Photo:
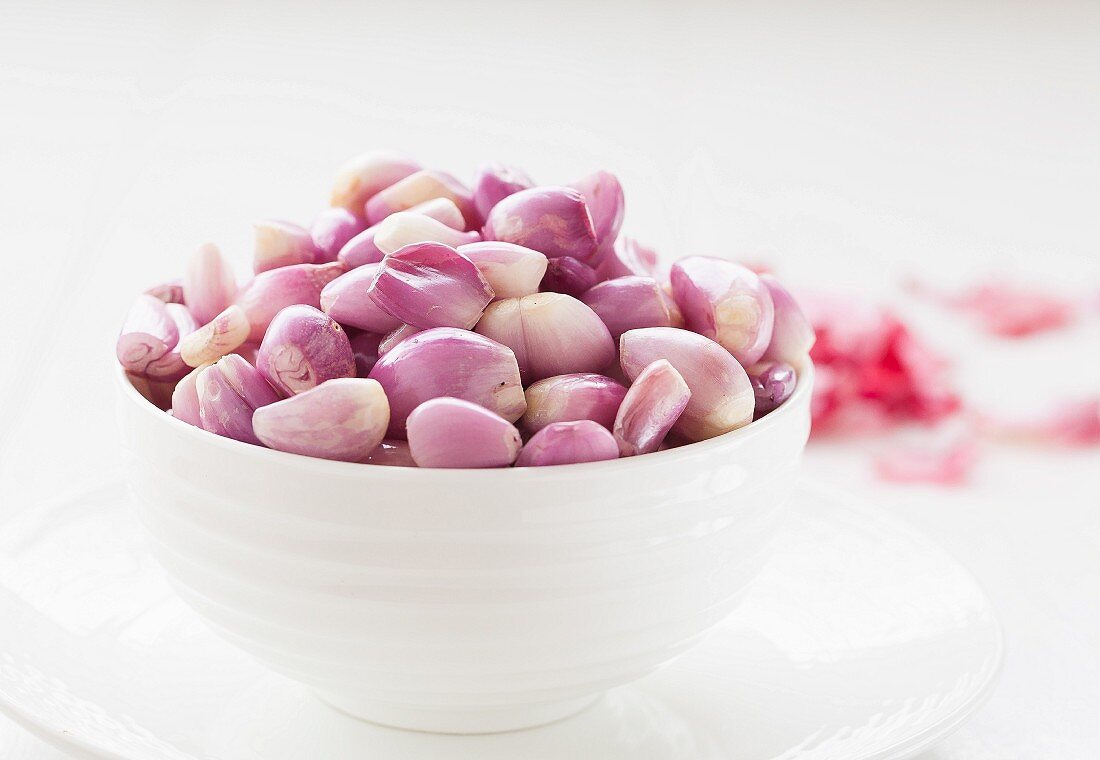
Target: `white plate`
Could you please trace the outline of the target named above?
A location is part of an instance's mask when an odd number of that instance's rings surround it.
[[[988,601],[966,570],[895,519],[820,487],[802,487],[775,556],[736,613],[700,646],[660,672],[611,692],[578,716],[549,726],[510,734],[456,737],[405,732],[361,722],[328,708],[303,688],[270,673],[214,636],[172,593],[145,548],[122,487],[112,482],[45,508],[26,510],[0,527],[0,709],[48,741],[79,756],[145,760],[458,759],[743,760],[773,758],[902,758],[914,755],[956,728],[989,694],[1002,658],[1002,635]]]

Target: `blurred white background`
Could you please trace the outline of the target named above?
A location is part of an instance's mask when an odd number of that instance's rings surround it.
[[[22,509],[118,469],[111,382],[114,333],[135,292],[180,272],[184,256],[201,241],[215,240],[247,271],[252,219],[271,215],[305,222],[324,205],[332,173],[345,158],[372,147],[395,148],[468,178],[480,161],[494,158],[521,165],[539,182],[566,182],[598,167],[618,173],[628,193],[626,230],[672,257],[695,252],[771,262],[794,285],[835,288],[894,302],[901,275],[918,272],[940,283],[961,285],[992,272],[1081,294],[1100,290],[1100,4],[1083,2],[599,3],[74,2],[0,0],[0,333],[6,369],[0,375],[0,496],[4,509]],[[987,587],[1007,626],[1009,657],[1001,687],[986,708],[926,760],[1095,757],[1100,749],[1100,455],[993,448],[966,489],[887,487],[872,480],[858,446],[818,446],[807,455],[809,475],[842,483],[916,522],[959,557]],[[1028,409],[1068,392],[1100,388],[1100,331],[1096,319],[1050,339],[992,343],[965,325],[916,314],[936,343],[960,358],[961,389],[979,404]],[[0,758],[20,760],[55,756],[5,724],[0,727]]]

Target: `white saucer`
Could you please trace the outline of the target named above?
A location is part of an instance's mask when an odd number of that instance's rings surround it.
[[[737,612],[697,649],[641,682],[614,690],[577,716],[539,729],[488,736],[441,736],[393,730],[354,720],[324,705],[307,690],[268,672],[217,638],[174,596],[145,548],[122,486],[114,481],[47,507],[26,510],[0,525],[0,709],[43,738],[77,756],[147,760],[358,760],[506,760],[574,760],[742,760],[826,758],[909,758],[955,729],[989,694],[1001,661],[1003,638],[988,601],[967,572],[930,543],[886,515],[817,486],[802,486],[775,557]]]

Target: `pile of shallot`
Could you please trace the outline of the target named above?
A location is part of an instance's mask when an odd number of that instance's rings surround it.
[[[148,290],[131,308],[117,341],[117,357],[136,389],[180,420],[218,435],[301,455],[362,463],[447,468],[559,465],[645,454],[722,435],[769,413],[790,397],[815,335],[790,293],[774,279],[722,258],[690,256],[662,268],[653,251],[620,234],[625,199],[618,178],[603,170],[566,186],[536,186],[521,170],[497,164],[484,165],[468,188],[452,176],[391,154],[371,153],[353,159],[338,174],[328,207],[308,228],[269,219],[255,224],[254,276],[240,287],[219,248],[207,243],[193,254],[181,279]]]

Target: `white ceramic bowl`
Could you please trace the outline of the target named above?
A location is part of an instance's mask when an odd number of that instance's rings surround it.
[[[413,729],[465,733],[511,730],[555,720],[581,709],[606,689],[641,677],[685,651],[734,608],[763,561],[795,482],[809,429],[812,367],[806,366],[793,397],[773,414],[740,430],[711,440],[641,457],[580,465],[496,470],[425,470],[333,462],[283,453],[212,435],[174,419],[145,401],[119,371],[128,481],[157,555],[180,594],[222,634],[275,670],[312,687],[330,704],[368,720]]]

